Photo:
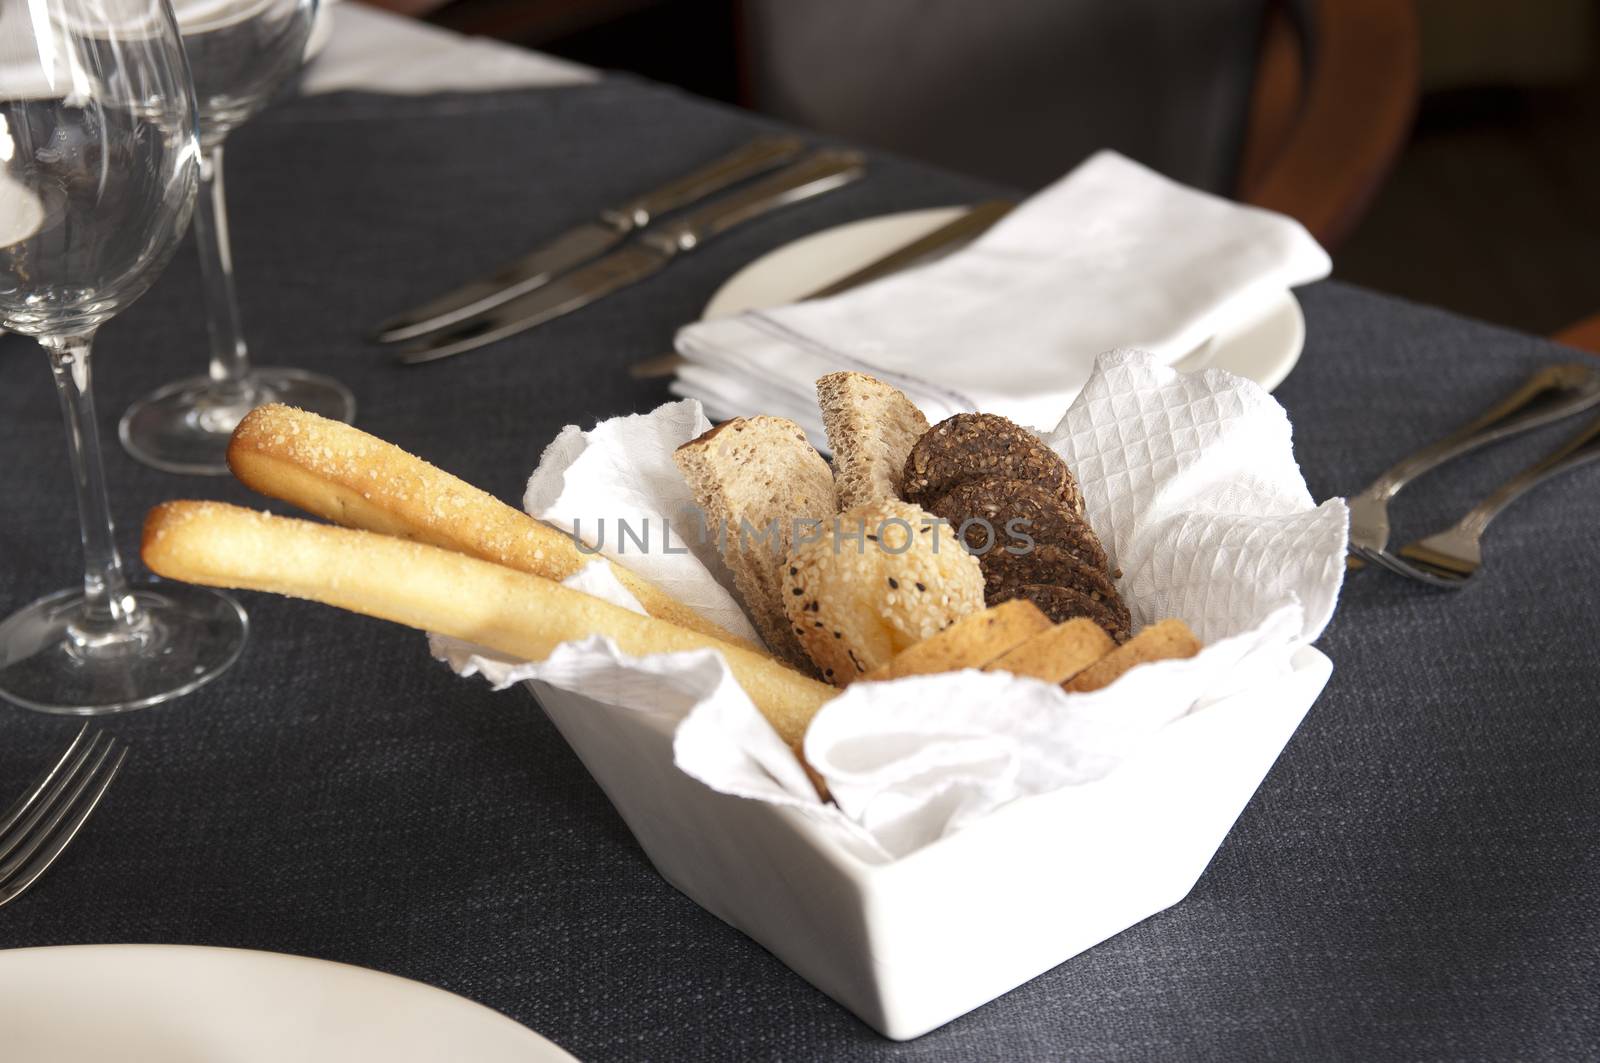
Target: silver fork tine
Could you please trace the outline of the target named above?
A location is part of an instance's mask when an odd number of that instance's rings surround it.
[[[45,873],[73,840],[99,804],[123,765],[128,751],[124,744],[119,750],[116,738],[107,743],[91,769],[73,789],[45,829],[37,834],[31,845],[12,862],[21,866],[0,868],[0,908],[15,899]],[[102,774],[100,770],[115,749],[109,768]]]
[[[56,776],[73,756],[89,735],[90,725],[86,722],[55,764],[40,775],[33,785],[11,806],[0,820],[0,839],[3,839],[17,821],[37,802]]]
[[[55,829],[71,809],[73,804],[88,786],[116,744],[115,738],[101,743],[98,733],[77,764],[33,814],[28,817],[6,848],[7,856],[0,852],[0,882],[8,879]]]
[[[7,857],[25,840],[30,837],[39,822],[51,811],[63,791],[82,774],[84,768],[101,749],[106,737],[103,732],[97,732],[68,765],[44,790],[42,795],[20,819],[8,837],[0,837],[0,878],[4,877],[8,863]]]

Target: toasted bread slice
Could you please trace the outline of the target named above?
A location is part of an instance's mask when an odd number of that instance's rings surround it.
[[[1109,635],[1094,621],[1080,617],[1057,625],[1025,641],[983,667],[985,671],[1001,671],[1042,680],[1049,683],[1061,683],[1069,680],[1114,649],[1115,645]]]
[[[804,533],[808,521],[827,528],[837,510],[832,472],[795,422],[771,416],[731,419],[678,448],[674,456],[704,514],[709,529],[719,537],[719,546],[746,609],[774,653],[811,675],[816,672],[793,632],[782,604],[784,563],[792,550],[797,527]]]
[[[1065,684],[1067,691],[1082,692],[1097,690],[1107,686],[1133,667],[1150,661],[1194,657],[1203,645],[1181,619],[1166,619],[1147,627]]]
[[[963,618],[937,634],[903,651],[886,663],[862,678],[868,680],[884,680],[982,667],[1029,639],[1050,628],[1052,624],[1033,603],[1019,598]]]
[[[784,578],[789,592],[781,595],[793,632],[827,681],[841,686],[890,661],[897,652],[935,635],[958,619],[984,609],[983,578],[977,559],[950,538],[937,539],[933,516],[915,506],[895,500],[883,500],[845,510],[823,537],[800,545],[788,560]]]
[[[840,509],[848,509],[885,499],[899,500],[906,460],[914,444],[930,427],[923,413],[900,391],[870,376],[854,372],[835,372],[822,377],[815,382],[825,430],[833,455]]]

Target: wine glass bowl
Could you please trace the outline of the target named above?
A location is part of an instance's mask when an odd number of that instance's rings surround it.
[[[66,423],[84,558],[83,585],[43,597],[0,622],[0,697],[41,711],[91,715],[144,707],[184,694],[220,674],[236,660],[245,640],[247,620],[235,601],[215,591],[178,584],[133,586],[125,578],[111,523],[91,387],[91,347],[96,328],[146,292],[169,260],[192,214],[199,177],[200,152],[192,90],[172,11],[164,0],[0,0],[0,328],[32,336],[47,353]]]
[[[352,420],[355,406],[351,392],[332,378],[300,369],[252,365],[238,306],[223,181],[223,146],[228,134],[271,99],[299,68],[316,15],[317,0],[179,0],[176,13],[195,84],[203,154],[194,229],[200,258],[210,356],[208,373],[167,384],[131,405],[119,424],[119,437],[127,451],[143,463],[174,473],[226,474],[226,450],[233,427],[254,407],[277,401],[339,420]]]
[[[169,260],[191,215],[197,179],[194,115],[185,98],[183,57],[159,46],[162,37],[149,0],[96,0],[87,3],[5,4],[0,26],[0,98],[0,241],[0,321],[9,330],[33,336],[90,331],[143,293]]]

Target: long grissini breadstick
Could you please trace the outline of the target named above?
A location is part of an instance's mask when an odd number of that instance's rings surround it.
[[[530,574],[426,544],[263,513],[221,503],[178,501],[157,506],[146,518],[141,553],[150,570],[168,578],[212,586],[266,591],[314,601],[417,628],[462,638],[523,660],[543,660],[561,643],[599,634],[609,636],[629,655],[644,655],[702,648],[719,649],[741,686],[786,742],[798,751],[812,716],[838,692],[766,656],[654,617],[645,616]]]
[[[226,455],[235,477],[255,491],[289,503],[338,524],[432,544],[558,582],[571,576],[597,557],[580,551],[571,537],[389,443],[343,423],[279,404],[257,407],[238,424]],[[764,651],[707,619],[626,568],[613,562],[613,571],[650,615],[758,652]]]

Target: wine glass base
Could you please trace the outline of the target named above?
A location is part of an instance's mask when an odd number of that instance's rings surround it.
[[[167,385],[132,404],[119,422],[119,437],[126,451],[137,460],[164,471],[194,474],[224,474],[228,472],[225,457],[232,431],[250,410],[268,403],[282,403],[340,421],[352,421],[356,403],[350,391],[332,378],[296,369],[269,367],[253,370],[235,394],[220,393],[210,377],[193,377]]]
[[[98,716],[148,707],[186,694],[217,677],[237,660],[246,640],[249,620],[236,600],[216,590],[177,583],[144,583],[129,589],[138,606],[138,623],[113,632],[85,631],[82,589],[73,588],[42,597],[0,623],[0,698],[35,711],[64,715]]]

